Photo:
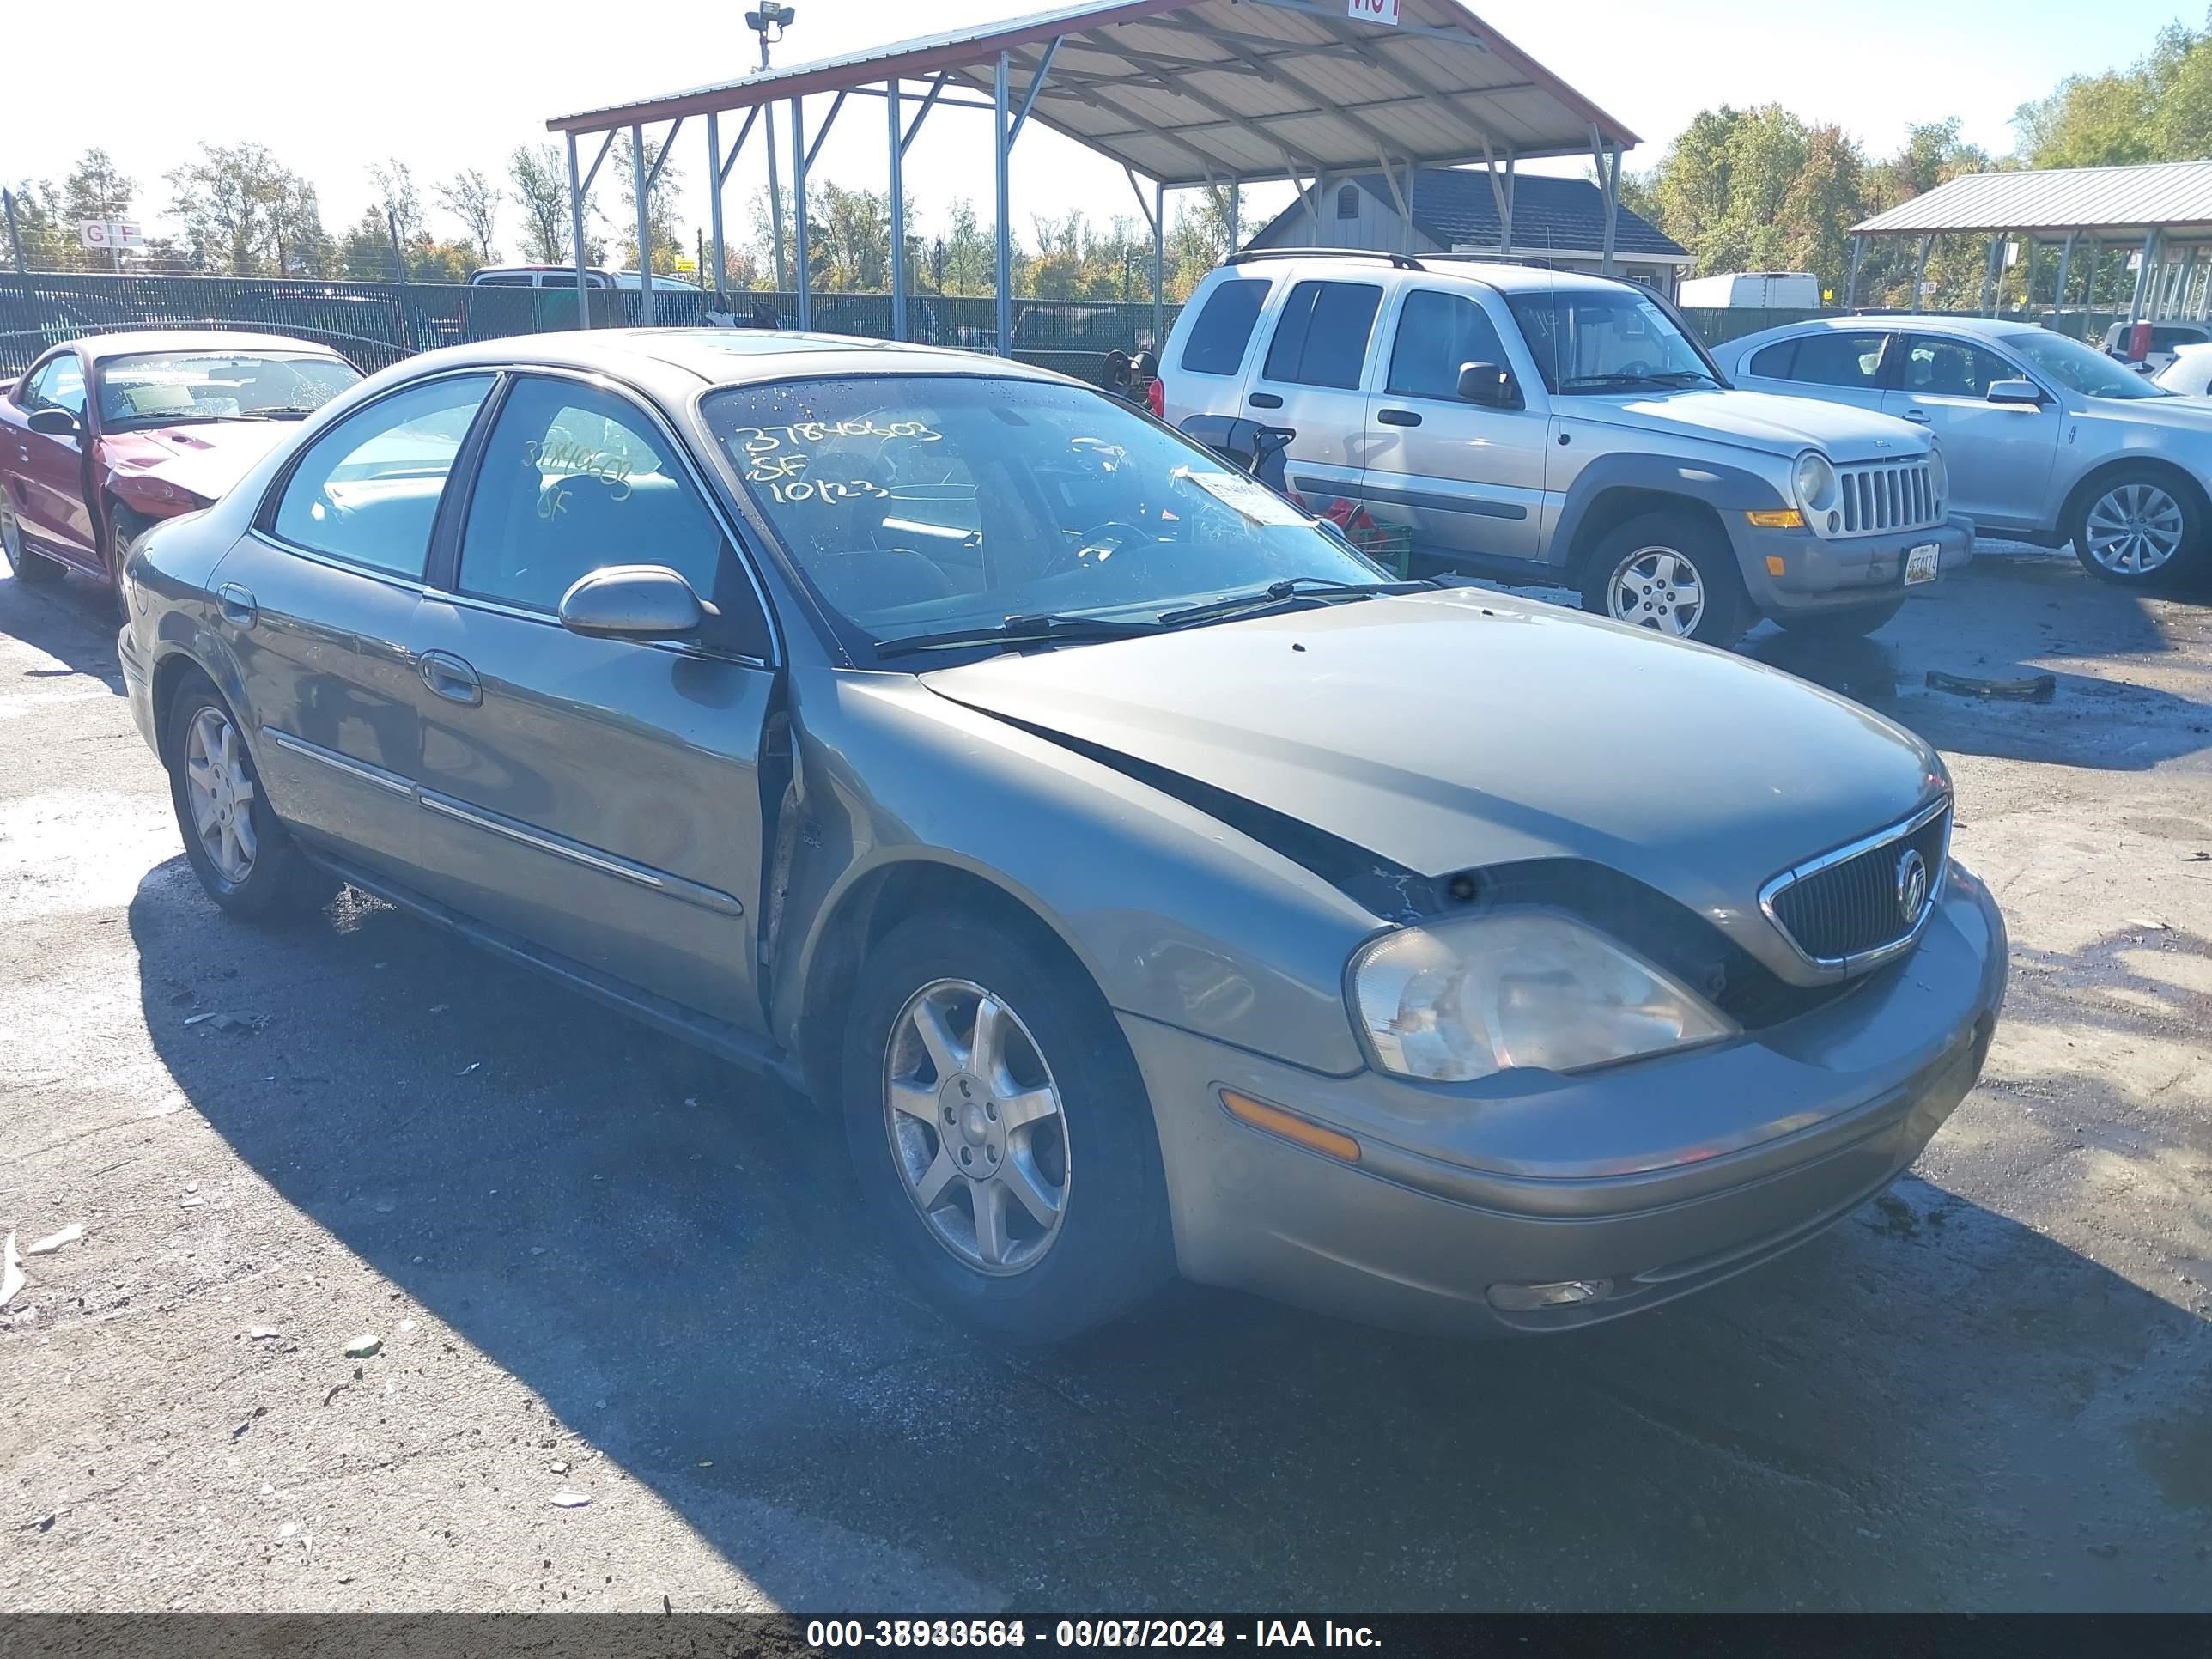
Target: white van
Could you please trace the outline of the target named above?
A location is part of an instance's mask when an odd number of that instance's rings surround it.
[[[535,264],[482,267],[471,274],[470,286],[574,288],[576,271],[573,265]],[[638,289],[641,286],[640,274],[635,270],[611,271],[587,267],[585,272],[585,285],[591,289]],[[700,292],[696,283],[658,273],[652,279],[655,291]]]
[[[1675,302],[1684,309],[1759,308],[1764,309],[1817,309],[1823,304],[1820,281],[1814,274],[1797,272],[1752,272],[1694,278],[1682,282]]]

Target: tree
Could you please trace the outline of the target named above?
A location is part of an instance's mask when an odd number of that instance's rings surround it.
[[[281,168],[266,146],[245,142],[225,148],[202,142],[200,158],[171,171],[167,177],[174,195],[170,213],[182,224],[192,262],[199,270],[241,276],[262,274],[270,239],[272,207],[280,191]]]
[[[536,146],[519,146],[509,157],[508,176],[514,185],[514,198],[523,211],[522,252],[527,261],[549,264],[567,264],[572,258],[569,204],[564,164],[558,147],[548,143]]]
[[[461,222],[475,247],[477,264],[489,264],[497,262],[498,255],[493,245],[500,195],[489,179],[480,170],[466,169],[457,172],[450,180],[435,187],[440,204]]]
[[[382,163],[371,165],[368,169],[380,204],[403,246],[427,239],[428,233],[419,195],[407,164],[393,157]]]
[[[20,180],[11,189],[22,254],[28,270],[57,270],[70,269],[72,252],[78,246],[74,230],[64,233],[60,200],[51,182]]]
[[[642,257],[637,245],[636,178],[629,134],[621,136],[608,164],[616,167],[619,191],[624,211],[620,228],[628,269],[669,273],[685,255],[674,210],[675,187],[681,180],[682,172],[672,165],[660,165],[665,142],[647,138],[643,149],[644,171],[653,181],[647,191],[647,215],[650,260]]]
[[[81,269],[104,270],[120,267],[122,251],[115,249],[112,265],[110,255],[76,246],[76,227],[87,221],[128,218],[137,191],[136,183],[120,171],[104,149],[95,147],[85,150],[64,183],[60,218],[70,245],[63,250]]]
[[[372,205],[365,208],[360,220],[341,239],[337,253],[340,273],[348,279],[357,281],[392,281],[398,272],[393,245],[382,206]]]
[[[314,185],[288,169],[279,169],[272,179],[267,208],[270,258],[278,275],[327,276],[336,261],[337,250],[320,218],[319,198]]]

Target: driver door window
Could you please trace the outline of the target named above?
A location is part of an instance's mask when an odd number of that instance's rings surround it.
[[[593,571],[611,565],[652,564],[672,568],[723,612],[716,643],[757,658],[767,656],[766,626],[750,585],[728,548],[720,525],[674,455],[672,442],[641,410],[624,398],[585,384],[545,378],[518,380],[500,411],[483,456],[459,551],[459,591],[526,610],[553,613],[573,583]]]
[[[1902,371],[1902,390],[1917,398],[1947,398],[1978,400],[1984,398],[1991,383],[2019,377],[2019,371],[2002,359],[1960,341],[1917,335],[1911,339]]]
[[[49,407],[64,409],[82,422],[86,406],[86,389],[82,363],[72,351],[52,359],[30,381],[22,401],[26,409]]]

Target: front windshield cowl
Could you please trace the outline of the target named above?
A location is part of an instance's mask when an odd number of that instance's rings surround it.
[[[1054,380],[968,374],[840,374],[725,388],[704,398],[701,413],[790,564],[820,599],[852,661],[867,664],[927,648],[935,662],[967,643],[984,653],[1039,632],[1068,642],[1158,627],[1162,616],[1279,586],[1350,590],[1388,580],[1388,574],[1291,501],[1203,448],[1102,393]],[[1048,627],[1017,628],[1015,622],[1044,617]]]

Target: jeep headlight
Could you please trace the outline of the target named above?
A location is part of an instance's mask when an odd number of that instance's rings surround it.
[[[1948,504],[1948,466],[1939,446],[1931,446],[1928,457],[1929,479],[1937,511],[1941,513]]]
[[[1659,967],[1578,921],[1545,911],[1511,911],[1392,933],[1370,942],[1354,959],[1350,977],[1356,1016],[1378,1063],[1389,1073],[1435,1081],[1467,1081],[1516,1067],[1571,1072],[1719,1039],[1739,1030],[1733,1021]]]
[[[1832,465],[1820,453],[1809,451],[1800,456],[1795,468],[1794,482],[1797,500],[1809,519],[1824,513],[1836,502],[1837,477]]]

